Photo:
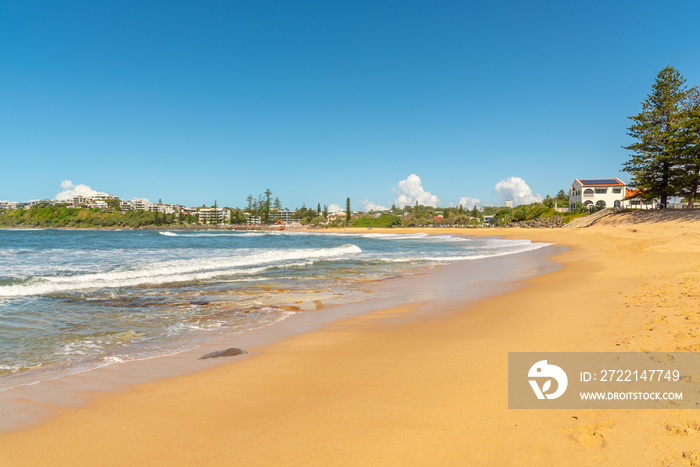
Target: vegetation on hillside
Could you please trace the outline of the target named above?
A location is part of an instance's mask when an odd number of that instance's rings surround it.
[[[0,211],[0,225],[7,227],[45,227],[55,228],[78,227],[90,227],[135,228],[147,226],[168,225],[173,224],[175,220],[175,215],[171,214],[156,213],[142,210],[134,211],[102,210],[95,208],[91,209],[71,208],[63,206],[48,205],[50,206],[38,206],[27,209],[20,209],[8,211]]]

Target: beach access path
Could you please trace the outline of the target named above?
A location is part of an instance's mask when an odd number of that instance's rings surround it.
[[[694,213],[678,217],[613,215],[586,229],[424,229],[427,233],[501,236],[556,244],[570,248],[550,259],[564,266],[555,272],[528,279],[518,290],[415,319],[405,319],[415,307],[410,304],[337,321],[316,330],[269,345],[253,357],[192,374],[139,385],[118,393],[94,396],[85,407],[58,409],[51,419],[25,430],[0,434],[0,465],[533,465],[697,465],[700,460],[700,411],[686,410],[507,410],[507,352],[512,351],[700,351],[700,221]]]

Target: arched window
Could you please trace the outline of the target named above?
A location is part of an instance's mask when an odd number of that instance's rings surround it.
[[[605,201],[601,200],[600,200],[596,202],[596,206],[600,208],[605,208],[606,206],[606,205]]]
[[[594,190],[589,188],[587,189],[585,189],[583,193],[583,197],[593,197],[594,195]]]

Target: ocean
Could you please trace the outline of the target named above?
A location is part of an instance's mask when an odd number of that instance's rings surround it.
[[[334,305],[366,300],[371,285],[386,279],[408,275],[443,264],[500,256],[532,250],[546,245],[526,241],[423,234],[323,233],[280,231],[193,231],[21,230],[0,230],[0,391],[127,361],[158,357],[186,351],[227,334],[240,333],[277,323],[292,315],[316,309],[332,314]]]

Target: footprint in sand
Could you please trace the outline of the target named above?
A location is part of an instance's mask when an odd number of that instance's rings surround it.
[[[665,427],[669,434],[675,436],[695,436],[700,434],[700,423],[693,421],[688,421],[683,424],[685,426],[679,426],[670,424],[666,424]]]
[[[664,355],[654,356],[651,357],[651,360],[661,363],[664,363],[669,362],[674,360],[674,356],[667,354]]]
[[[601,430],[608,427],[607,425],[595,424],[590,425],[582,425],[565,431],[571,439],[586,447],[598,448],[602,448],[607,444]]]

